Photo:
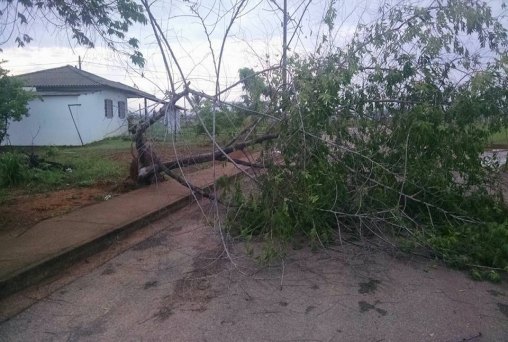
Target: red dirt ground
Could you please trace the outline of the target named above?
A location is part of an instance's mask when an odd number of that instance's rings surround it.
[[[45,193],[28,195],[24,194],[10,196],[11,198],[5,203],[0,206],[0,232],[8,232],[12,234],[21,234],[36,223],[46,219],[64,214],[81,207],[105,200],[105,196],[118,194],[114,185],[104,184],[85,188],[72,188]]]
[[[116,196],[120,194],[131,190],[135,188],[134,184],[127,179],[128,174],[125,174],[125,180],[119,184],[96,184],[90,187],[77,187],[44,193],[38,194],[10,193],[7,200],[0,205],[0,233],[14,234],[16,235],[21,234],[32,226],[41,221],[46,219],[64,214],[76,209],[102,201],[107,200],[107,196]],[[211,147],[203,146],[195,146],[192,148],[188,146],[178,148],[178,156],[182,158],[194,154],[210,152]],[[132,158],[130,150],[125,151],[115,151],[107,155],[107,158],[125,163],[127,171]],[[174,159],[174,150],[171,148],[161,148],[161,146],[157,146],[157,152],[163,160],[170,160]],[[187,172],[191,173],[203,167],[203,165],[186,168]],[[244,155],[240,152],[236,152],[235,158]]]

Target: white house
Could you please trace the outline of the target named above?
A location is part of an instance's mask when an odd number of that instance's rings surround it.
[[[68,65],[63,67],[44,70],[16,76],[21,79],[27,89],[34,91],[38,98],[29,102],[29,115],[18,122],[10,122],[4,144],[17,146],[64,145],[82,145],[107,138],[124,134],[128,132],[127,117],[127,98],[143,98],[158,102],[162,102],[154,96],[124,84],[108,80],[93,74]]]

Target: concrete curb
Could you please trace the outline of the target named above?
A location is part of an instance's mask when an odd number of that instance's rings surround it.
[[[178,210],[191,203],[194,199],[194,195],[190,194],[164,207],[149,213],[133,221],[118,227],[111,231],[77,247],[67,249],[56,255],[49,257],[16,272],[16,273],[5,279],[0,279],[0,299],[4,298],[16,292],[40,282],[45,279],[55,275],[60,271],[70,266],[78,261],[86,258],[106,248],[116,241],[137,230],[169,214]]]
[[[132,220],[117,227],[102,235],[96,237],[78,246],[66,248],[57,253],[10,274],[0,280],[0,300],[27,287],[32,286],[50,277],[71,266],[77,262],[105,249],[111,245],[116,241],[141,228],[148,224],[179,210],[193,201],[195,197],[201,199],[201,195],[189,193],[166,205]],[[238,171],[231,175],[220,176],[232,179],[242,176],[242,172]],[[207,186],[201,188],[208,190],[213,187],[214,182],[210,182]]]

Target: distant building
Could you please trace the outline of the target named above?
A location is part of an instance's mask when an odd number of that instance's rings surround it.
[[[8,130],[8,138],[2,143],[16,146],[67,145],[81,145],[124,134],[128,132],[127,117],[127,98],[142,98],[157,102],[162,102],[152,95],[121,83],[112,81],[68,65],[68,66],[38,71],[17,76],[24,84],[27,90],[33,91],[39,97],[29,102],[29,115],[18,122],[10,122]]]
[[[164,119],[164,125],[166,126],[167,132],[167,133],[172,134],[180,133],[181,129],[181,111],[184,110],[182,107],[177,106],[176,105],[174,110],[168,109],[165,114]]]

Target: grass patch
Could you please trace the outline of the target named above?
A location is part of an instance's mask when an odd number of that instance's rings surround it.
[[[196,128],[201,126],[201,124],[195,122],[191,124],[182,125],[182,126],[179,132],[175,134],[168,132],[166,126],[164,126],[162,122],[156,122],[146,131],[146,136],[149,140],[157,142],[171,143],[174,142],[176,147],[191,146],[213,146],[210,137],[203,131]],[[216,140],[219,145],[223,145],[230,141],[240,130],[229,130],[221,129],[216,135]]]
[[[504,147],[508,148],[508,128],[505,128],[505,129],[493,134],[489,139],[489,144],[492,146]]]
[[[42,169],[34,168],[29,170],[28,175],[28,181],[25,188],[31,192],[43,192],[55,190],[68,187],[87,187],[99,183],[118,183],[125,177],[126,171],[126,166],[111,160],[105,160],[99,157],[89,157],[83,156],[74,158],[62,158],[67,161],[66,168],[58,169]]]
[[[131,141],[120,138],[112,138],[80,147],[30,147],[8,148],[9,151],[2,153],[0,160],[0,176],[2,180],[0,188],[18,189],[25,193],[34,193],[51,191],[71,187],[90,186],[100,183],[117,183],[122,181],[128,173],[128,164],[123,158],[114,158],[120,153],[130,153]],[[28,155],[32,152],[45,161],[51,162],[52,164],[43,162],[36,167],[30,168]]]
[[[0,186],[5,187],[14,186],[22,183],[26,180],[27,176],[26,169],[23,164],[24,160],[23,155],[15,152],[8,152],[0,155]]]
[[[182,126],[179,132],[175,134],[168,132],[166,127],[160,122],[156,122],[148,129],[146,133],[146,137],[150,140],[158,142],[170,142],[175,141],[176,146],[185,145],[205,145],[210,143],[209,137],[205,134],[196,134],[195,130],[193,126]]]

